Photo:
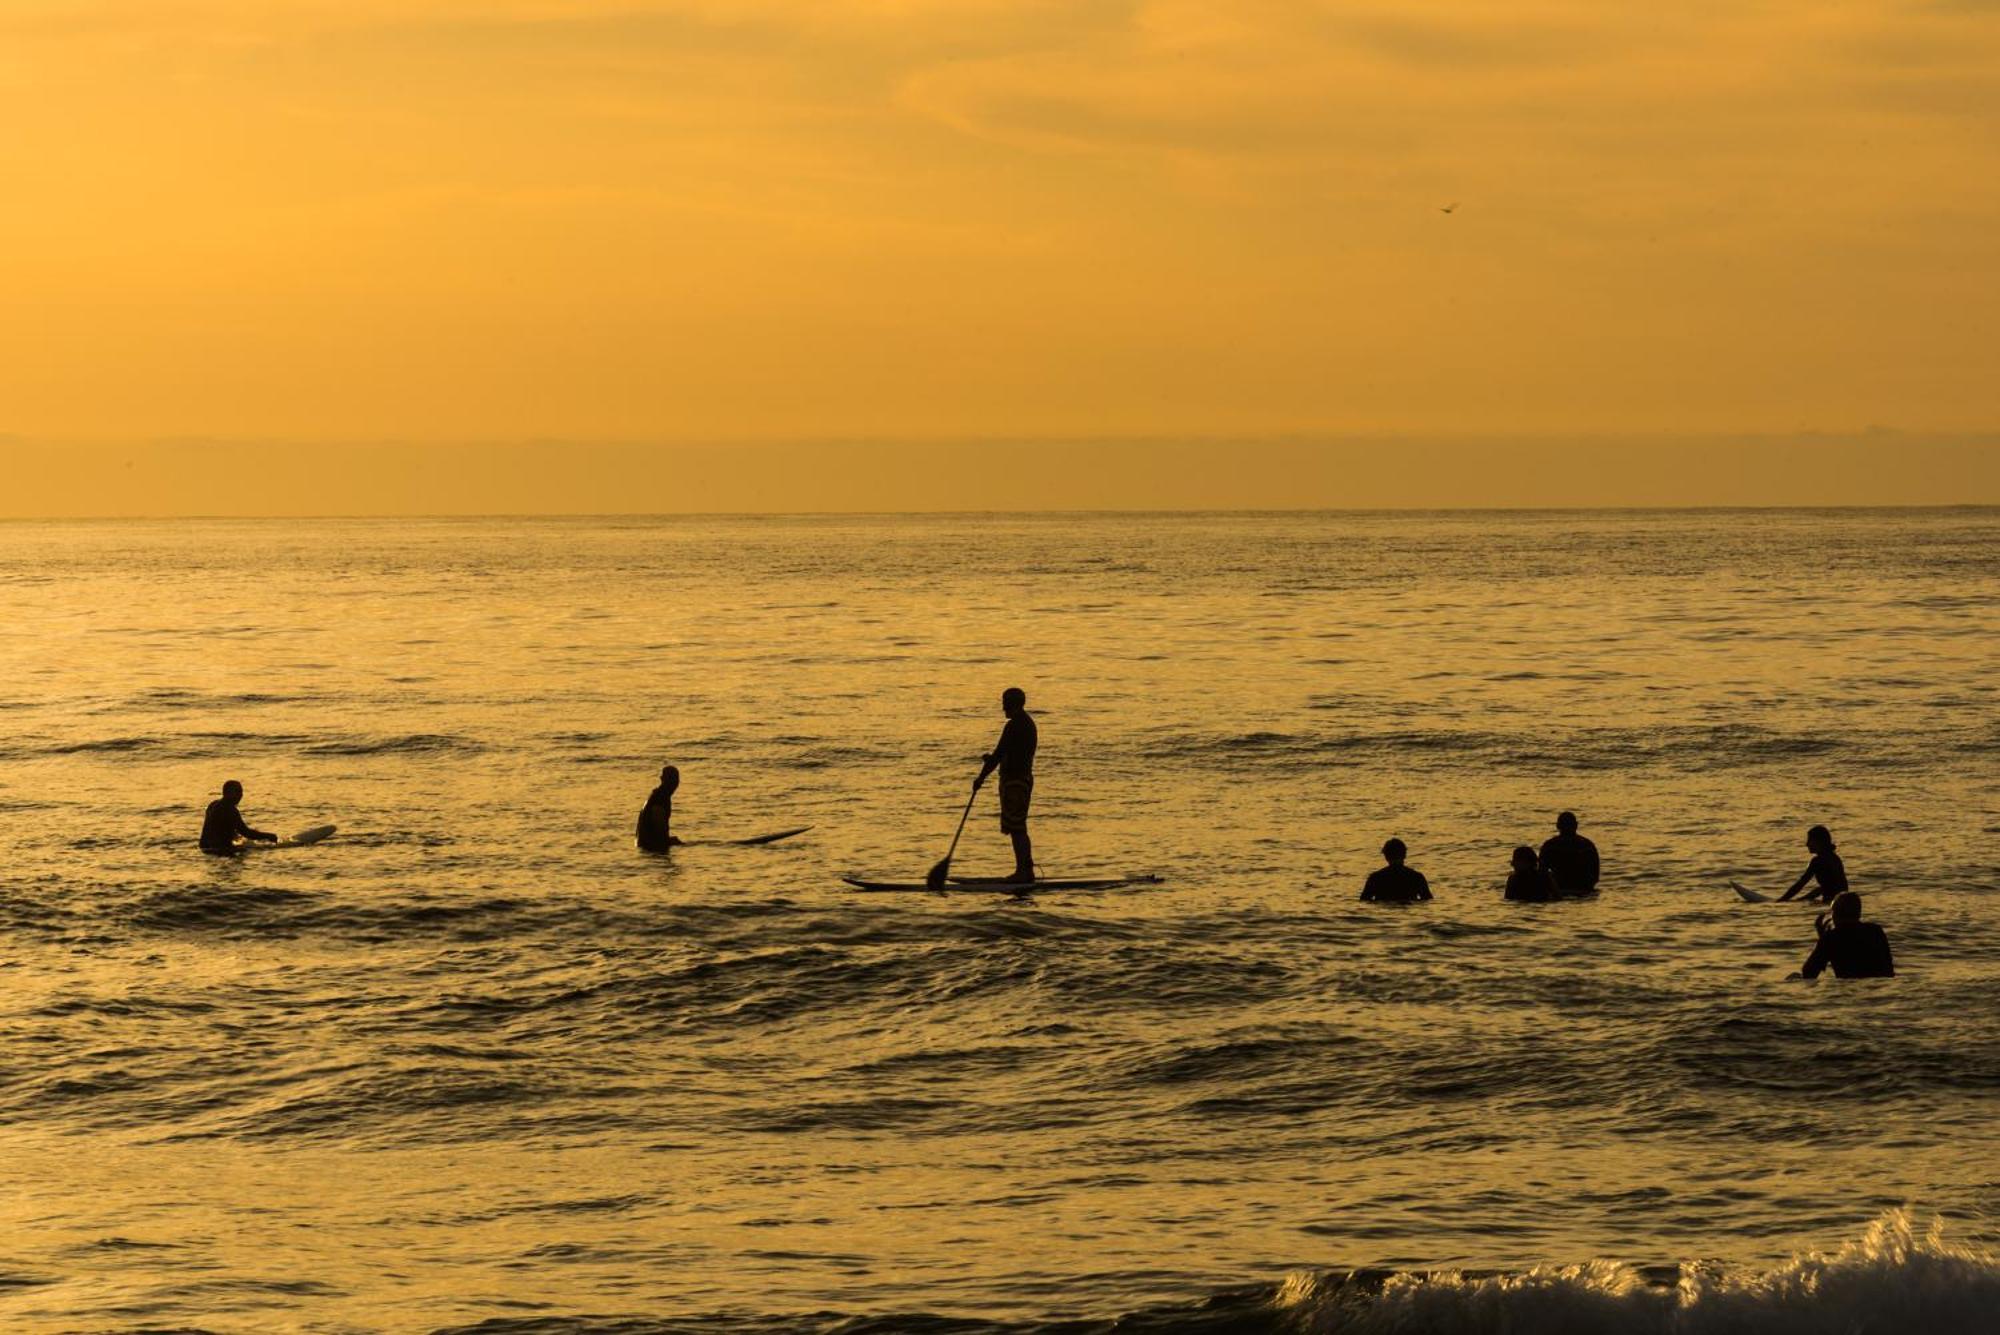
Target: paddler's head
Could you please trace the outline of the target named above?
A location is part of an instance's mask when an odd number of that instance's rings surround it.
[[[1025,693],[1021,688],[1011,687],[1004,690],[1001,701],[1003,711],[1008,717],[1013,717],[1025,709],[1026,699]]]
[[[1560,833],[1567,834],[1574,833],[1578,825],[1578,820],[1575,814],[1569,811],[1564,811],[1557,816],[1556,827]]]
[[[239,781],[231,780],[224,783],[222,790],[222,796],[225,801],[233,805],[239,803],[243,794],[242,786]]]
[[[1832,918],[1836,925],[1850,925],[1860,921],[1862,909],[1861,897],[1853,891],[1844,891],[1837,895],[1832,902],[1831,909]]]
[[[1387,862],[1393,865],[1401,865],[1407,854],[1407,848],[1403,841],[1398,838],[1390,838],[1382,847],[1382,854]]]
[[[677,790],[680,776],[677,767],[668,764],[660,771],[661,786],[667,789],[670,793]]]
[[[1527,846],[1518,846],[1513,850],[1511,862],[1515,871],[1525,873],[1531,873],[1536,870],[1538,864],[1536,850]]]
[[[1807,833],[1805,842],[1809,850],[1815,853],[1831,852],[1836,848],[1830,832],[1824,825],[1814,825]]]

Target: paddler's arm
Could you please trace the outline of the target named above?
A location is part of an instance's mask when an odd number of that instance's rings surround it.
[[[1780,896],[1778,903],[1793,899],[1812,878],[1814,871],[1813,865],[1809,864],[1808,868],[1804,871],[1792,887]]]
[[[1821,938],[1800,969],[1800,977],[1810,980],[1816,978],[1823,972],[1830,960],[1830,953],[1824,932],[1822,932]]]
[[[999,765],[1009,749],[1008,731],[1004,729],[991,752],[983,757],[983,767],[973,783],[973,787],[976,791]]]
[[[246,839],[265,842],[278,842],[278,836],[268,833],[255,830],[248,826],[238,809],[235,813],[236,832]]]

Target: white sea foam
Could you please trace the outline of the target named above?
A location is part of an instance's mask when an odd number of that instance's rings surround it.
[[[1469,1276],[1454,1272],[1394,1275],[1370,1292],[1345,1277],[1294,1274],[1275,1300],[1300,1314],[1304,1328],[1322,1335],[1491,1335],[1495,1332],[1534,1332],[1540,1335],[1858,1335],[1920,1332],[1924,1335],[1983,1335],[2000,1328],[2000,1255],[1947,1241],[1942,1220],[1920,1224],[1905,1210],[1894,1210],[1873,1221],[1861,1236],[1828,1253],[1807,1253],[1769,1270],[1736,1270],[1705,1262],[1686,1263],[1674,1285],[1655,1284],[1630,1264],[1599,1260],[1493,1276]]]

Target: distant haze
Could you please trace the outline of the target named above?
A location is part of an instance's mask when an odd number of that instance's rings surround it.
[[[1389,438],[1324,441],[1190,441],[714,444],[708,445],[264,445],[190,442],[119,445],[0,444],[0,517],[745,513],[936,511],[1935,505],[2000,504],[2000,439],[1879,436],[1725,440],[1617,439],[1494,442]]]

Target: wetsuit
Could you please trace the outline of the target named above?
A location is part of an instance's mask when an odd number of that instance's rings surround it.
[[[1879,925],[1869,921],[1830,926],[1822,932],[1815,947],[1801,968],[1802,977],[1810,979],[1817,977],[1829,964],[1838,979],[1894,976],[1893,960],[1886,934]]]
[[[276,837],[248,827],[237,805],[223,798],[217,798],[207,806],[199,843],[204,852],[226,854],[236,852],[238,838],[271,841]]]
[[[1597,848],[1590,839],[1574,833],[1560,833],[1544,842],[1540,850],[1540,862],[1552,879],[1559,894],[1571,896],[1595,894],[1600,872],[1600,861]]]
[[[1390,864],[1380,868],[1369,875],[1360,896],[1363,901],[1398,902],[1413,902],[1432,899],[1432,895],[1425,877],[1414,869],[1402,864]]]
[[[1545,902],[1560,897],[1555,883],[1547,871],[1538,869],[1524,872],[1518,871],[1511,873],[1506,884],[1504,898],[1511,901]]]
[[[644,851],[668,851],[675,843],[670,832],[672,791],[663,784],[654,789],[638,817],[636,832],[637,846]]]

